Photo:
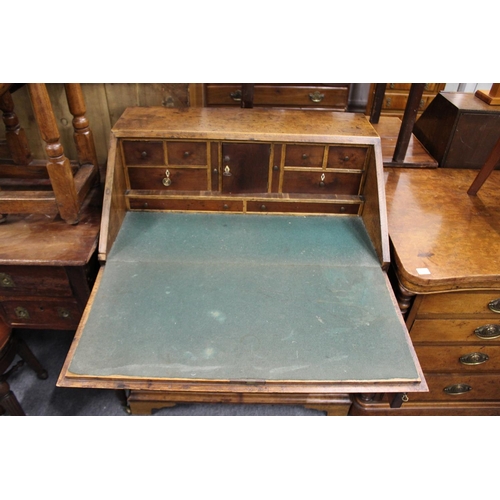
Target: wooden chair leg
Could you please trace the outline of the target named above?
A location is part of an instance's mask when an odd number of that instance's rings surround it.
[[[375,124],[379,123],[380,116],[383,102],[387,83],[377,83],[375,86],[375,91],[374,98],[370,115],[370,123]]]
[[[496,165],[500,159],[500,138],[499,138],[489,155],[486,161],[480,170],[467,192],[467,194],[472,195],[476,195],[478,191],[484,183],[494,169]]]
[[[12,159],[16,165],[28,165],[32,158],[27,139],[24,129],[21,128],[18,118],[14,111],[14,104],[10,92],[6,91],[0,98],[0,109],[3,113],[3,118],[6,128],[6,133],[5,137]]]
[[[0,379],[0,405],[9,415],[14,416],[26,416],[22,408],[17,399],[11,390],[9,384],[5,381]]]
[[[78,196],[69,160],[65,155],[63,147],[60,141],[60,136],[50,100],[45,84],[40,84],[30,83],[28,86],[34,113],[43,139],[46,144],[45,148],[49,159],[47,165],[47,169],[51,182],[60,216],[69,224],[77,224],[78,220],[80,208]]]
[[[48,373],[35,356],[32,352],[28,346],[21,338],[15,337],[14,340],[16,344],[16,350],[18,354],[26,363],[36,373],[38,378],[44,380],[48,378]]]

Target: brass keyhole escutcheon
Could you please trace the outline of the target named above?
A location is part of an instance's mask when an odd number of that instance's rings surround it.
[[[10,288],[15,286],[15,284],[11,276],[5,273],[0,273],[0,283],[2,287]]]
[[[325,179],[326,177],[324,173],[323,173],[320,178],[319,186],[322,187],[326,186],[325,185]]]
[[[170,178],[170,173],[168,169],[165,172],[165,178],[163,178],[162,182],[165,187],[167,187],[171,185],[172,184],[172,180]]]
[[[223,172],[223,176],[228,177],[232,176],[230,169],[231,168],[227,165],[226,165]]]
[[[22,307],[18,306],[20,307],[16,307],[14,311],[17,317],[21,319],[29,319],[30,317],[28,310],[26,308]]]

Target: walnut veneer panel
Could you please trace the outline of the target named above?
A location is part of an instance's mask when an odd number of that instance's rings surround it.
[[[498,288],[500,284],[500,205],[497,200],[500,189],[500,172],[494,171],[475,197],[467,195],[467,190],[477,174],[474,170],[446,169],[418,170],[387,168],[385,174],[389,229],[398,276],[402,284],[411,292],[422,293],[477,288]]]

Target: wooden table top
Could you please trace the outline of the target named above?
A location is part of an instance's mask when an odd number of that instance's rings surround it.
[[[89,260],[97,246],[101,216],[102,196],[98,190],[94,190],[82,207],[80,221],[76,226],[68,224],[58,216],[48,216],[41,214],[7,215],[6,220],[0,225],[0,265],[40,265],[63,266],[78,266],[85,265]]]
[[[412,292],[420,293],[466,289],[491,289],[500,287],[500,171],[494,171],[475,197],[466,192],[477,174],[478,170],[450,169],[421,169],[385,168],[389,233],[394,252],[393,260],[397,267],[397,273],[402,285]]]

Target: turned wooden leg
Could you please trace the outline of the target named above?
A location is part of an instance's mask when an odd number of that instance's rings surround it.
[[[9,415],[14,416],[25,416],[25,414],[17,399],[10,389],[9,385],[5,380],[0,380],[0,405]]]
[[[48,373],[35,356],[24,341],[20,338],[14,337],[14,341],[16,344],[16,350],[20,357],[25,361],[28,366],[34,370],[38,378],[44,380],[48,378]]]
[[[17,116],[14,111],[14,104],[10,92],[6,91],[3,95],[0,96],[0,108],[3,113],[3,120],[6,126],[6,140],[10,153],[15,164],[20,165],[28,165],[32,158],[29,148],[25,132],[21,127]]]
[[[65,155],[63,147],[60,141],[60,136],[50,100],[45,84],[39,84],[29,83],[29,91],[34,113],[43,139],[46,144],[45,148],[49,159],[47,165],[47,169],[51,182],[60,216],[69,224],[76,224],[78,221],[80,207],[76,188],[69,160]]]
[[[78,157],[80,165],[90,164],[95,166],[98,173],[98,161],[93,137],[88,118],[85,116],[86,112],[86,108],[83,94],[80,83],[70,84],[66,83],[65,88],[69,109],[73,116],[74,138],[77,150]]]

